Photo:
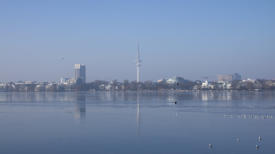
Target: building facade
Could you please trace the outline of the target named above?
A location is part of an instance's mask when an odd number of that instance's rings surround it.
[[[218,75],[218,77],[217,75],[218,81],[228,82],[237,80],[241,80],[241,75],[237,73],[233,73],[235,74],[223,75]]]
[[[74,68],[75,70],[75,80],[77,84],[82,84],[86,82],[86,69],[85,65],[81,64],[75,64]]]

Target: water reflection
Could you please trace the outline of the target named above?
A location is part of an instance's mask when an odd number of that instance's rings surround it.
[[[129,92],[112,92],[66,92],[54,93],[48,92],[26,93],[10,93],[0,92],[0,119],[1,129],[0,133],[2,140],[0,139],[1,148],[0,153],[21,153],[15,149],[24,150],[25,153],[39,153],[46,149],[45,153],[138,153],[234,153],[238,154],[247,153],[262,153],[264,149],[266,153],[271,153],[275,151],[273,144],[275,136],[273,132],[275,126],[273,117],[275,113],[275,92],[219,91],[201,91],[179,92],[172,91],[168,92],[147,91]],[[86,125],[79,125],[78,121],[84,120]],[[258,142],[259,135],[265,139]],[[255,150],[255,145],[259,145],[258,151]],[[73,118],[78,119],[76,123]],[[208,148],[209,143],[210,151]]]
[[[140,98],[139,94],[140,95],[138,91],[137,93],[137,101],[136,99],[137,107],[136,117],[137,129],[137,134],[139,137],[140,133],[140,119],[141,121],[140,116],[140,100],[139,96]]]
[[[273,119],[273,115],[271,114],[241,114],[235,115],[229,114],[225,114],[224,117],[227,118],[232,118],[247,119],[251,119],[262,120],[269,119]]]
[[[85,119],[86,115],[86,95],[84,94],[79,93],[81,94],[77,94],[76,99],[75,108],[74,117],[77,119],[83,119],[81,120]]]
[[[209,109],[221,108],[232,109],[259,109],[257,108],[266,109],[275,109],[274,100],[275,102],[275,92],[269,91],[261,92],[239,91],[197,91],[181,92],[171,91],[167,92],[157,91],[149,91],[129,92],[131,91],[121,92],[112,91],[108,92],[28,92],[0,92],[0,103],[21,103],[19,104],[28,103],[51,103],[55,102],[66,103],[76,103],[77,117],[81,118],[81,117],[85,118],[86,107],[86,99],[91,103],[99,105],[109,105],[115,107],[128,107],[124,104],[132,104],[133,102],[137,102],[137,110],[141,104],[150,107],[163,107],[168,105],[172,105],[173,102],[177,102],[174,108],[185,109],[191,108],[194,109],[204,109],[205,111],[209,111]],[[143,100],[140,103],[140,98]]]
[[[260,92],[250,91],[199,91],[179,92],[173,91],[169,92],[155,91],[139,91],[140,95],[144,98],[149,99],[161,99],[161,100],[165,99],[169,101],[180,100],[190,100],[213,101],[222,101],[243,100],[275,100],[275,95],[274,97],[275,92],[271,91]],[[122,100],[127,101],[132,100],[136,100],[136,92],[125,91],[119,92],[114,92],[110,91],[108,92],[0,92],[0,102],[4,102],[29,101],[27,102],[38,101],[50,102],[53,101],[75,101],[75,97],[76,97],[75,93],[82,93],[89,97],[93,99],[99,100],[112,101],[120,101]]]

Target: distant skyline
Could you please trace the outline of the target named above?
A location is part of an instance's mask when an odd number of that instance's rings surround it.
[[[225,74],[240,73],[243,77],[275,79],[275,72],[273,66],[275,66],[275,0],[232,0],[228,1],[218,0],[185,0],[159,1],[155,0],[149,1],[142,0],[136,1],[102,1],[52,0],[46,1],[24,0],[2,0],[0,4],[0,82],[24,80],[47,81],[57,81],[62,77],[74,77],[74,64],[86,64],[86,77],[87,82],[95,80],[136,80],[136,64],[137,42],[140,42],[142,63],[141,70],[141,81],[180,76],[190,80],[202,79],[207,76],[211,79],[216,79],[217,74]]]

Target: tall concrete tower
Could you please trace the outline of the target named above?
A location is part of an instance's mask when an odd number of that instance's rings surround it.
[[[140,81],[140,68],[141,64],[140,55],[140,47],[138,42],[137,47],[137,58],[136,62],[137,76],[137,83],[141,82]]]

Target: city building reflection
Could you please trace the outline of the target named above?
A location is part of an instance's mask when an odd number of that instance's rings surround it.
[[[33,103],[46,105],[54,103],[56,105],[65,104],[69,109],[73,107],[72,111],[76,119],[85,119],[87,110],[86,103],[92,104],[96,106],[106,106],[120,108],[126,108],[135,105],[136,109],[136,118],[138,129],[140,124],[140,117],[141,107],[158,108],[168,106],[166,105],[172,106],[179,111],[203,111],[208,112],[217,111],[220,109],[225,109],[226,113],[234,113],[231,111],[241,111],[237,113],[242,113],[243,110],[257,111],[259,109],[263,109],[266,111],[274,109],[275,92],[271,91],[261,91],[257,92],[251,91],[222,91],[207,90],[203,91],[186,91],[182,92],[174,91],[127,91],[115,92],[111,91],[107,92],[103,91],[83,92],[0,92],[0,104],[19,104],[24,105]]]
[[[86,95],[84,94],[79,93],[81,94],[76,94],[76,99],[75,106],[74,117],[77,119],[85,120],[86,116]]]

